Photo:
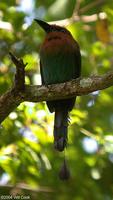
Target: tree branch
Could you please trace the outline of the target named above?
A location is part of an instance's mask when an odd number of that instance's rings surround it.
[[[50,85],[46,86],[32,85],[25,85],[24,83],[24,79],[25,73],[24,71],[26,64],[24,64],[22,60],[17,58],[11,54],[11,58],[14,63],[15,63],[16,67],[15,83],[13,87],[8,91],[0,97],[0,123],[8,116],[10,112],[11,112],[21,103],[25,101],[34,102],[38,102],[50,100],[63,99],[72,97],[77,96],[86,95],[90,93],[98,90],[102,90],[111,86],[113,86],[113,71],[111,71],[104,75],[98,76],[91,76],[87,78],[79,78],[75,80],[72,80],[68,82],[59,84]]]
[[[28,193],[26,194],[30,194],[28,196],[33,193],[42,193],[40,192],[47,193],[52,193],[55,191],[48,187],[42,187],[34,188],[27,186],[29,185],[23,184],[19,183],[21,184],[13,185],[9,184],[5,185],[0,184],[0,191],[6,191],[9,193],[6,195],[10,195],[14,196],[18,195],[19,196],[18,192],[19,193],[21,194],[23,192],[27,193],[26,192]]]
[[[100,13],[95,14],[97,13],[90,15],[84,15],[86,12],[95,7],[98,6],[98,7],[103,5],[107,2],[104,0],[97,0],[90,3],[81,8],[80,6],[81,4],[81,0],[77,0],[75,6],[74,10],[71,17],[69,18],[67,18],[62,20],[52,21],[48,23],[52,24],[56,24],[62,26],[67,26],[74,22],[76,22],[81,21],[86,23],[93,22],[98,20],[98,14]]]
[[[19,59],[10,52],[9,53],[9,54],[13,63],[15,64],[16,68],[15,80],[14,85],[14,90],[18,91],[19,90],[24,91],[25,87],[25,68],[27,64],[28,63],[24,64],[22,59]]]
[[[97,0],[95,1],[94,1],[88,4],[82,8],[80,10],[79,14],[81,14],[85,13],[90,10],[93,9],[94,9],[94,7],[98,6],[98,7],[103,5],[103,4],[107,2],[104,0]]]

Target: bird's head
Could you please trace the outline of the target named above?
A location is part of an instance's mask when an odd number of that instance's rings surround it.
[[[42,28],[46,33],[55,32],[61,32],[69,34],[71,33],[65,28],[60,26],[55,25],[51,25],[43,21],[38,19],[33,19],[41,26],[39,27],[43,27]]]

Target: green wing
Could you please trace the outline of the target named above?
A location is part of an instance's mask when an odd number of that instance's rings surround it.
[[[41,59],[40,62],[40,71],[42,84],[43,86],[45,84],[44,81],[43,73],[42,68]]]

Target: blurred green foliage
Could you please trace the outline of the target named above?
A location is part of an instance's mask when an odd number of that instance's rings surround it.
[[[58,154],[53,148],[53,135],[52,137],[54,115],[50,114],[44,102],[35,104],[31,102],[22,103],[17,109],[13,111],[0,127],[0,185],[0,194],[17,194],[30,195],[31,199],[77,200],[113,200],[113,93],[112,87],[105,90],[95,92],[86,96],[78,97],[75,107],[71,113],[71,124],[69,128],[69,145],[65,153],[67,158],[69,167],[71,171],[71,179],[66,182],[59,181],[58,173],[64,157],[64,153]],[[76,0],[48,0],[39,1],[33,0],[9,0],[11,1],[1,0],[0,3],[0,94],[3,94],[7,89],[11,87],[14,78],[15,68],[10,59],[8,53],[10,51],[14,52],[16,56],[23,58],[24,62],[28,62],[26,69],[26,84],[40,84],[39,65],[39,51],[40,45],[44,37],[44,33],[33,20],[33,18],[40,18],[46,21],[53,21],[65,19],[71,17],[76,4]],[[85,15],[97,14],[104,11],[107,14],[110,37],[109,43],[104,43],[97,38],[96,31],[96,21],[90,22],[84,22],[81,20],[75,23],[74,22],[67,27],[71,32],[80,45],[82,57],[82,75],[87,76],[94,74],[103,74],[112,69],[113,59],[113,42],[112,38],[113,34],[113,2],[108,0],[102,4],[93,8],[86,10]],[[27,189],[12,189],[7,187],[7,184],[17,184],[21,187],[27,185]],[[82,0],[79,8],[83,8],[87,5],[93,2],[90,0]],[[31,188],[39,188],[38,192]]]

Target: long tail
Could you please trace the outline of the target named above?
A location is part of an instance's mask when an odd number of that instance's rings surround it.
[[[68,115],[68,111],[64,111],[60,110],[62,111],[55,111],[54,127],[54,145],[55,149],[59,151],[63,151],[67,144],[67,138],[68,140],[67,136],[68,126],[68,120],[69,122],[68,117],[69,119]]]

